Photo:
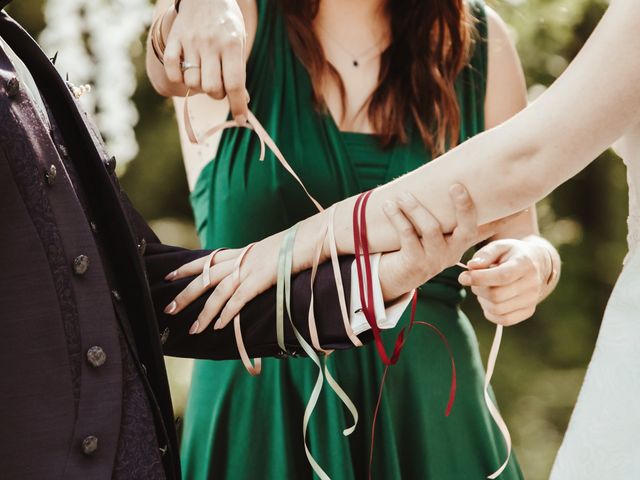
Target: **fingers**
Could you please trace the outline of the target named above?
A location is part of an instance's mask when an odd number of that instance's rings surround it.
[[[168,281],[173,281],[199,274],[203,271],[204,265],[208,258],[208,256],[204,256],[190,262],[167,274],[164,279]]]
[[[485,269],[495,264],[499,264],[504,255],[511,251],[512,245],[508,243],[499,241],[493,241],[476,252],[471,260],[467,264],[470,269]]]
[[[261,293],[250,281],[246,281],[239,286],[231,297],[226,303],[221,313],[219,319],[214,326],[215,329],[220,329],[224,328],[232,321],[235,316],[239,314],[246,304]]]
[[[218,314],[222,308],[236,291],[237,285],[231,275],[227,275],[215,289],[208,299],[203,309],[196,320],[192,325],[189,331],[190,334],[198,334],[204,331]]]
[[[525,320],[533,316],[535,312],[535,307],[529,307],[522,309],[518,310],[505,315],[497,315],[484,313],[486,318],[493,323],[505,326],[512,326]]]
[[[535,291],[539,290],[539,285],[532,277],[525,277],[509,285],[497,287],[477,286],[471,286],[471,290],[476,296],[484,298],[493,303],[500,303],[508,301],[531,290]]]
[[[167,77],[168,80],[173,83],[182,83],[183,79],[182,70],[180,65],[182,57],[182,45],[176,36],[170,33],[167,41],[167,45],[164,54],[164,66]]]
[[[184,64],[192,67],[190,68],[181,68],[183,71],[184,84],[193,92],[197,92],[202,91],[201,76],[201,60],[200,55],[193,51],[185,48],[185,55]]]
[[[190,284],[173,299],[164,309],[164,313],[170,315],[176,315],[202,294],[205,290],[203,284],[199,276],[189,283]]]
[[[383,210],[393,227],[399,238],[401,250],[405,250],[409,253],[420,254],[422,253],[422,245],[414,227],[404,213],[399,207],[397,203],[392,201],[386,201],[383,206]]]
[[[205,263],[209,257],[208,255],[202,257],[185,264],[176,270],[171,272],[165,276],[165,280],[169,281],[173,281],[188,277],[202,273]],[[240,249],[226,250],[221,250],[216,253],[214,261],[214,266],[234,260],[239,255]],[[212,273],[212,279],[214,278]]]
[[[202,276],[200,275],[193,279],[185,289],[179,293],[169,305],[165,308],[164,313],[171,315],[175,315],[179,313],[208,290],[223,280],[233,272],[233,262],[228,261],[223,263],[214,265],[210,270],[210,282],[208,286],[203,286]]]
[[[422,239],[423,250],[425,246],[431,249],[438,250],[444,249],[446,245],[440,224],[437,220],[425,207],[421,205],[413,195],[407,192],[400,194],[398,205],[405,217],[410,221],[413,228]]]
[[[468,192],[464,186],[460,184],[455,184],[450,189],[450,196],[455,206],[457,226],[451,236],[451,241],[462,242],[470,246],[475,242],[478,228],[477,221],[477,211],[473,202]]]
[[[210,54],[201,56],[202,62],[202,90],[211,97],[218,100],[222,100],[226,94],[223,83],[220,59],[219,55],[215,54]]]
[[[223,51],[222,58],[222,74],[224,86],[228,99],[232,116],[238,123],[242,125],[246,123],[248,115],[247,97],[245,89],[246,77],[246,73],[243,52],[243,46],[242,41],[237,35],[229,36],[226,47]]]
[[[510,298],[510,299],[502,301],[492,300],[483,295],[478,295],[478,300],[485,313],[493,315],[504,315],[509,314],[515,311],[532,307],[535,308],[539,299],[539,294],[538,289],[533,286],[523,286],[521,290],[517,292],[516,296]]]
[[[471,270],[460,274],[459,281],[462,285],[467,286],[475,285],[478,286],[506,286],[520,279],[529,273],[529,268],[526,259],[522,258],[514,258],[496,267],[479,270]]]

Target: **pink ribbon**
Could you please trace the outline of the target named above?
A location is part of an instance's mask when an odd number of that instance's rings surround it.
[[[490,382],[494,372],[500,347],[503,331],[503,326],[498,323],[488,358],[484,384],[484,398],[489,412],[502,434],[507,450],[507,457],[502,465],[493,473],[487,476],[488,479],[494,480],[506,469],[511,455],[512,447],[512,441],[509,430],[502,416],[490,396],[489,391]],[[467,265],[461,263],[456,264],[464,269],[468,269]]]
[[[260,358],[254,360],[256,361],[252,364],[244,344],[240,326],[240,312],[234,318],[234,333],[240,357],[248,373],[252,376],[260,375],[262,363]],[[232,275],[233,281],[236,286],[240,284],[240,268],[242,261],[248,252],[250,251],[254,244],[251,244],[244,248],[242,252],[235,262],[233,276]]]
[[[323,247],[328,234],[332,265],[339,299],[341,313],[347,335],[356,347],[363,346],[351,328],[347,310],[343,284],[338,259],[333,222],[335,206],[329,209],[316,246],[311,277],[311,300],[309,312],[309,326],[313,349],[326,353],[324,365],[325,375],[328,383],[352,414],[354,421],[353,426],[344,430],[343,435],[349,435],[355,429],[358,417],[357,409],[329,372],[327,365],[327,358],[331,351],[324,350],[320,345],[313,307],[314,300],[313,287]],[[313,197],[272,139],[251,111],[249,111],[247,124],[241,125],[232,119],[209,129],[201,136],[197,135],[191,122],[188,102],[190,93],[186,93],[183,113],[185,129],[191,143],[198,144],[226,128],[240,127],[249,128],[256,133],[260,141],[260,161],[264,161],[267,146],[289,174],[294,178],[319,211],[325,211],[320,203]],[[511,455],[512,443],[508,428],[503,418],[489,395],[489,386],[497,361],[503,329],[502,325],[498,325],[488,359],[484,385],[484,398],[489,412],[503,435],[507,449],[507,458],[497,471],[487,477],[492,480],[496,479],[506,468]],[[241,360],[249,373],[253,376],[259,375],[261,371],[261,359],[259,358],[252,364],[243,342],[240,326],[240,313],[234,319],[234,333]],[[447,416],[451,410],[456,387],[455,363],[449,346],[444,336],[434,325],[423,322],[415,322],[433,328],[445,343],[452,358],[452,389],[446,411]],[[372,460],[375,423],[382,396],[382,390],[387,375],[388,363],[383,375],[372,427],[372,440],[370,456],[370,469]],[[206,288],[210,283],[210,268],[217,253],[224,249],[218,249],[210,254],[203,270],[203,283]],[[253,245],[253,243],[244,249],[234,265],[233,279],[237,286],[240,281],[240,268],[242,261]],[[325,473],[313,458],[307,448],[305,440],[305,448],[313,469],[322,478],[327,478]],[[303,429],[306,437],[306,425],[309,419],[305,418]],[[413,313],[415,311],[415,302],[417,297],[414,297]],[[373,330],[378,330],[374,320]],[[466,269],[466,264],[457,264]],[[364,279],[366,283],[370,283],[370,279]]]
[[[184,108],[183,113],[185,129],[190,142],[194,144],[199,144],[208,138],[227,128],[240,127],[251,129],[256,133],[260,141],[260,148],[261,148],[259,160],[264,162],[265,154],[265,145],[270,149],[285,169],[297,182],[302,188],[308,197],[314,204],[319,212],[324,210],[320,203],[310,194],[306,187],[290,165],[286,160],[284,156],[275,143],[251,111],[248,111],[248,119],[247,124],[243,125],[238,124],[235,120],[228,120],[207,130],[203,135],[199,136],[196,134],[191,121],[189,109],[189,96],[190,92],[188,91],[185,97]]]

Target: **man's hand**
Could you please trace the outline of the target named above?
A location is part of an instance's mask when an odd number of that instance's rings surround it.
[[[246,78],[245,58],[246,34],[244,19],[236,0],[183,0],[178,14],[167,37],[164,55],[164,66],[168,80],[175,84],[183,84],[194,93],[205,93],[218,100],[228,97],[232,115],[240,124],[246,123],[248,112],[248,95],[245,88]]]
[[[379,275],[381,287],[385,301],[390,301],[421,285],[445,269],[459,262],[462,256],[469,248],[493,235],[500,221],[478,227],[476,209],[466,189],[461,185],[454,185],[449,192],[456,209],[457,225],[451,235],[444,235],[436,218],[410,194],[405,194],[396,202],[388,201],[384,206],[384,212],[392,224],[399,238],[401,247],[398,251],[381,255]]]

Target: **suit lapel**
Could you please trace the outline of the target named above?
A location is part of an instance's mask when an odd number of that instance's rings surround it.
[[[80,108],[65,82],[49,59],[32,37],[16,22],[4,12],[0,12],[0,34],[25,64],[33,76],[40,91],[53,114],[73,160],[76,170],[87,193],[87,199],[100,224],[107,226],[102,233],[110,250],[110,255],[117,263],[123,288],[137,292],[135,306],[129,315],[139,355],[148,364],[148,380],[156,388],[155,393],[158,397],[171,443],[177,445],[176,433],[171,427],[173,419],[168,383],[164,366],[157,324],[149,290],[146,286],[146,274],[144,265],[136,247],[138,242],[121,201],[120,187],[114,173],[109,173],[104,165],[109,159],[99,134],[85,112]]]

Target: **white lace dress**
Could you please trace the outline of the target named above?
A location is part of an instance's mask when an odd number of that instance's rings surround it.
[[[629,253],[606,309],[596,346],[568,429],[551,474],[553,480],[628,480],[640,479],[640,208],[640,124],[630,130],[616,145],[616,150],[625,160],[628,170],[630,208],[629,221]]]

